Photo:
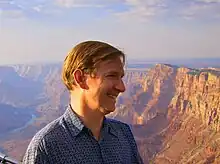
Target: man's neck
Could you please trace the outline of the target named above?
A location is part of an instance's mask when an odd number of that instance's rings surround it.
[[[104,117],[102,113],[101,115],[101,112],[97,110],[92,110],[75,102],[71,101],[70,105],[71,105],[72,110],[76,113],[85,126],[89,129],[90,129],[94,137],[98,140],[100,139],[100,134],[103,123]]]

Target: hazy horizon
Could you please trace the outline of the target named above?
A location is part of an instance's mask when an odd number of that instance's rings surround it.
[[[182,65],[182,64],[187,66],[187,64],[193,65],[193,64],[197,65],[198,64],[203,64],[207,66],[219,66],[220,58],[220,57],[216,57],[218,58],[189,58],[179,59],[175,58],[159,59],[146,59],[148,58],[140,59],[129,58],[126,60],[126,64],[165,64],[178,65]],[[12,63],[0,63],[0,66],[5,66],[22,65],[54,65],[61,64],[62,66],[63,60],[58,60],[56,61],[31,61]]]

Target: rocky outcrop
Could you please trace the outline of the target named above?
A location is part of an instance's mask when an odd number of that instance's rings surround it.
[[[30,79],[23,77],[22,77],[15,71],[13,67],[9,66],[1,66],[0,69],[0,103],[5,104],[11,105],[15,107],[26,107],[30,105],[34,105],[40,103],[41,103],[45,100],[39,98],[41,95],[43,88],[43,83],[39,81],[34,81]]]
[[[121,110],[125,113],[127,108],[127,115],[123,114],[123,119],[132,124],[146,124],[148,120],[149,120],[160,114],[166,115],[168,120],[172,119],[173,116],[177,114],[185,114],[192,115],[201,120],[207,125],[213,128],[214,130],[219,131],[220,103],[220,72],[216,69],[203,69],[199,70],[174,66],[167,64],[158,64],[147,71],[135,73],[133,72],[127,74],[125,80],[128,90],[126,93],[122,94],[119,99],[123,106],[118,108],[113,115],[117,119],[117,112],[119,119]]]
[[[61,63],[56,63],[54,64],[37,64],[27,65],[23,64],[17,65],[13,65],[11,66],[19,76],[27,78],[32,80],[33,81],[40,81],[45,82],[49,79],[54,76],[57,76],[57,72],[61,70]]]
[[[220,144],[219,146],[220,133],[217,133],[209,128],[209,127],[202,123],[202,121],[192,116],[185,115],[175,119],[176,125],[172,123],[163,135],[163,148],[154,156],[153,163],[157,164],[176,163],[174,164],[191,163],[216,163],[216,164],[220,162]]]
[[[211,127],[216,131],[220,131],[220,76],[220,72],[207,69],[199,70],[191,70],[184,68],[180,68],[182,69],[177,70],[176,82],[175,83],[176,92],[172,100],[169,105],[172,111],[179,110],[180,113],[186,113],[195,117],[202,120],[202,122]]]
[[[134,125],[132,128],[140,151],[146,163],[148,163],[151,159],[155,163],[177,163],[180,161],[184,163],[196,161],[201,162],[219,161],[219,154],[217,153],[219,149],[215,150],[213,154],[207,155],[205,150],[212,145],[211,142],[217,142],[219,139],[220,95],[220,78],[218,69],[199,69],[201,70],[174,66],[167,64],[159,64],[139,75],[145,74],[140,78],[135,77],[133,81],[130,75],[130,86],[137,86],[129,89],[129,93],[123,94],[120,97],[120,101],[124,103],[110,116]],[[206,147],[202,146],[202,142]],[[205,141],[204,138],[209,138]],[[200,150],[204,153],[199,153]],[[210,138],[208,136],[215,136]],[[195,147],[199,148],[194,150]]]

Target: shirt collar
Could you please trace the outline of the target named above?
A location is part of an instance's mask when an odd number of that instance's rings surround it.
[[[116,129],[111,125],[111,119],[104,117],[104,121],[103,122],[104,126],[108,127],[105,129],[108,129],[108,133],[112,134],[113,135],[116,137],[118,137],[118,133]]]
[[[64,114],[64,120],[65,120],[68,127],[70,131],[73,136],[77,136],[83,129],[87,129],[83,123],[77,115],[72,108],[70,104],[67,107],[67,108]],[[107,132],[117,137],[118,137],[118,135],[117,131],[111,124],[111,119],[104,117],[103,123],[103,127],[102,130],[106,131],[107,129]]]
[[[77,136],[83,129],[85,127],[84,125],[77,115],[72,109],[70,105],[68,105],[66,110],[64,114],[64,120],[66,121],[66,125],[67,125],[70,131],[73,136]]]

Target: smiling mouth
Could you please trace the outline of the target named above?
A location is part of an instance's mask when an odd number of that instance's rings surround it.
[[[117,96],[113,95],[109,95],[108,93],[108,97],[109,97],[115,100],[117,99]]]

